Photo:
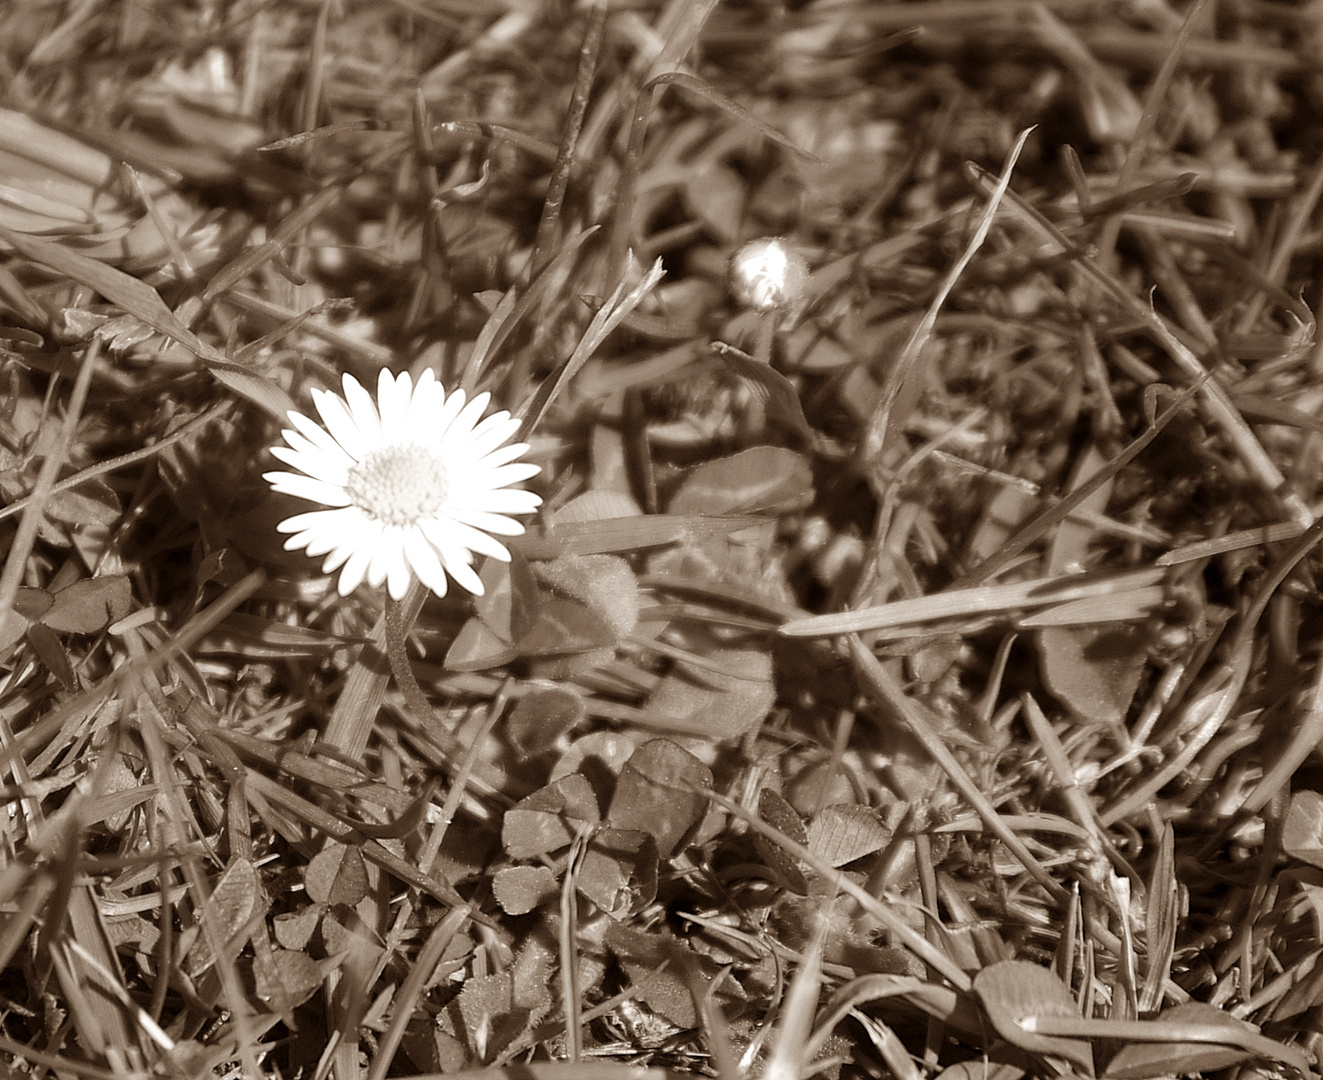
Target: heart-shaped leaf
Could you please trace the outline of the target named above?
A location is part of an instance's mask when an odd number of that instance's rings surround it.
[[[687,476],[667,508],[670,514],[702,514],[783,513],[801,509],[813,500],[813,483],[811,467],[802,455],[784,448],[769,446],[758,446],[731,456],[706,462],[698,466]]]
[[[40,618],[43,624],[58,632],[81,634],[98,633],[113,622],[125,617],[132,608],[132,586],[128,577],[121,575],[107,575],[76,581],[56,593],[51,608]]]
[[[600,819],[600,810],[593,787],[582,774],[571,773],[532,793],[505,813],[502,826],[502,842],[507,855],[514,859],[527,859],[556,851],[572,842],[579,831],[597,824]]]
[[[367,895],[369,884],[365,865],[359,847],[331,841],[309,861],[305,875],[306,890],[310,898],[317,902],[333,905],[355,906]]]
[[[607,914],[621,916],[636,914],[652,903],[656,895],[658,867],[658,852],[655,840],[648,832],[607,828],[599,831],[593,838],[580,866],[576,883],[579,892]]]
[[[513,866],[498,870],[492,880],[492,889],[495,899],[505,913],[512,916],[525,914],[556,897],[559,889],[555,876],[550,869],[544,866]]]
[[[855,805],[833,805],[825,808],[813,820],[808,830],[808,846],[813,853],[824,859],[834,867],[840,867],[879,850],[889,842],[891,833],[874,812],[866,807]]]
[[[1068,987],[1048,969],[1025,961],[1011,960],[997,963],[983,969],[973,979],[973,989],[997,1034],[1014,1046],[1032,1053],[1057,1056],[1079,1066],[1089,1075],[1093,1075],[1093,1058],[1091,1045],[1088,1040],[1036,1034],[1032,1029],[1032,1019],[1042,1016],[1080,1018],[1080,1013]]]
[[[803,822],[791,804],[777,792],[769,788],[764,788],[759,795],[758,812],[760,819],[788,838],[802,844],[808,844],[808,834]],[[800,895],[808,894],[809,883],[797,860],[773,840],[760,834],[755,834],[752,841],[765,863],[775,871],[787,888]]]
[[[321,987],[324,975],[319,965],[303,952],[278,949],[272,951],[269,964],[257,963],[254,970],[256,995],[262,1000],[271,1004],[277,1012],[284,1014],[306,1001]]]
[[[695,756],[670,740],[656,738],[639,747],[626,763],[620,774],[607,816],[608,821],[614,828],[640,830],[653,835],[662,858],[670,858],[706,812],[708,802],[699,792],[713,785],[713,772]]]

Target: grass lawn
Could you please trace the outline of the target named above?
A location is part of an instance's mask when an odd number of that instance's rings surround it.
[[[1323,1031],[1323,562],[1323,352],[1315,340],[1323,230],[1323,14],[1317,4],[1259,0],[1085,4],[1076,0],[668,0],[667,4],[509,0],[7,0],[0,21],[0,1075],[58,1080],[355,1080],[462,1075],[466,1080],[1157,1079],[1183,1074],[1312,1080]]]

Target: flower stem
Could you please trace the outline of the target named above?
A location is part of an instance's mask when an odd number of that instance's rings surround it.
[[[432,708],[414,674],[407,655],[406,639],[416,616],[416,610],[411,617],[406,618],[405,605],[387,596],[385,603],[386,650],[389,664],[397,685],[404,696],[407,705],[418,721],[429,733],[435,726]]]

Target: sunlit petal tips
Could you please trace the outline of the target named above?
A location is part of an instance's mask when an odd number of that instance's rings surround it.
[[[318,389],[312,399],[322,423],[301,414],[290,414],[292,429],[283,433],[287,445],[273,447],[273,455],[296,472],[277,471],[263,474],[274,490],[326,507],[293,515],[278,524],[288,550],[303,549],[311,557],[325,556],[324,572],[339,571],[338,592],[345,596],[363,583],[386,587],[393,600],[402,599],[415,577],[439,596],[446,592],[448,579],[477,595],[483,589],[473,565],[476,554],[509,560],[508,550],[495,538],[522,535],[525,526],[510,515],[531,513],[542,502],[537,494],[508,486],[532,477],[540,468],[517,460],[528,447],[509,443],[519,428],[505,411],[481,417],[491,397],[485,393],[468,400],[461,389],[448,394],[429,369],[417,380],[382,370],[375,400],[352,375],[343,375],[343,396]]]

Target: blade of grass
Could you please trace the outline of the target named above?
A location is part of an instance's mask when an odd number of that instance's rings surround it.
[[[1323,538],[1323,520],[1321,516],[1297,539],[1260,584],[1242,616],[1227,649],[1228,658],[1219,663],[1203,682],[1203,691],[1185,710],[1185,715],[1198,724],[1179,752],[1131,792],[1100,815],[1103,826],[1109,827],[1145,806],[1167,784],[1180,775],[1214,736],[1231,713],[1249,676],[1254,654],[1254,636],[1258,623],[1272,596],[1298,564]]]
[[[84,350],[57,440],[39,469],[34,488],[9,548],[3,569],[0,573],[0,614],[7,614],[12,611],[45,510],[45,505],[53,493],[57,477],[67,458],[86,402],[93,372],[100,352],[100,343],[94,339]]]
[[[530,264],[532,274],[535,278],[559,250],[559,226],[563,202],[575,160],[575,152],[584,121],[600,50],[608,6],[605,0],[594,0],[588,12],[588,23],[580,49],[578,67],[556,160],[549,183]]]
[[[367,746],[370,732],[380,710],[390,676],[390,667],[387,657],[387,618],[384,612],[374,625],[370,635],[369,644],[359,649],[322,736],[323,741],[352,760],[360,759]],[[405,625],[411,626],[421,610],[428,590],[416,579],[400,605],[400,617]],[[430,716],[430,710],[421,719]]]
[[[1199,392],[1206,406],[1252,477],[1272,496],[1279,499],[1291,517],[1305,524],[1313,518],[1298,493],[1285,489],[1286,480],[1230,398],[1222,384],[1209,376],[1208,370],[1155,309],[1133,295],[1130,290],[1074,244],[1036,208],[1009,192],[1003,205],[1042,239],[1057,246],[1088,279],[1100,285],[1120,306],[1125,316],[1143,327]],[[990,174],[970,162],[966,167],[973,181],[981,190],[992,190],[994,185]]]
[[[1049,607],[1074,601],[1120,594],[1161,584],[1166,578],[1162,567],[1138,570],[1064,575],[998,585],[952,589],[926,596],[850,611],[798,618],[783,623],[778,629],[779,634],[788,637],[831,637],[843,634],[894,630],[909,633],[913,627],[941,620]]]
[[[778,1020],[774,1046],[762,1073],[763,1080],[799,1080],[809,1074],[807,1052],[822,983],[823,950],[831,922],[820,914],[808,951],[801,960],[784,1000]]]
[[[956,788],[992,831],[1021,863],[1025,869],[1047,892],[1056,903],[1065,904],[1069,894],[1035,858],[1017,834],[1011,830],[926,719],[919,704],[905,695],[890,673],[855,634],[849,634],[847,642],[856,672],[867,691],[908,729],[941,767]]]
[[[922,353],[930,338],[939,313],[967,267],[983,244],[995,219],[997,211],[1008,189],[1014,168],[1033,128],[1021,131],[1006,158],[1001,174],[992,188],[973,234],[960,255],[944,275],[933,298],[888,372],[886,380],[860,440],[858,454],[866,474],[871,478],[876,492],[887,502],[885,492],[891,486],[883,473],[886,449],[897,436],[904,417],[897,415],[897,407],[907,387],[911,385]]]
[[[183,346],[202,360],[208,371],[218,382],[262,408],[282,422],[296,406],[281,386],[257,373],[227,361],[220,352],[197,337],[169,308],[155,289],[135,277],[61,245],[0,226],[0,237],[26,258],[94,290],[152,329]]]
[[[445,951],[467,921],[470,909],[464,905],[453,909],[434,926],[423,946],[413,959],[408,973],[391,1003],[391,1018],[388,1026],[378,1042],[366,1080],[384,1080],[406,1032],[407,1027]]]
[[[187,438],[226,414],[234,407],[231,401],[222,401],[163,436],[157,441],[146,447],[89,466],[68,477],[53,484],[47,492],[48,496],[71,490],[96,477],[117,471],[151,458],[165,449]],[[35,501],[35,488],[34,493],[0,507],[0,521],[23,511]]]
[[[536,393],[517,410],[516,415],[522,423],[512,442],[525,442],[536,429],[557,396],[616,328],[655,287],[665,274],[659,258],[635,287],[626,294],[624,282],[619,285],[593,318],[570,357],[561,363],[543,382]]]
[[[747,826],[780,846],[796,859],[810,866],[832,888],[850,896],[873,918],[902,944],[946,979],[957,990],[968,992],[972,987],[972,980],[962,969],[899,916],[888,905],[811,851],[766,823],[737,802],[711,789],[695,787],[691,788],[744,822]]]

